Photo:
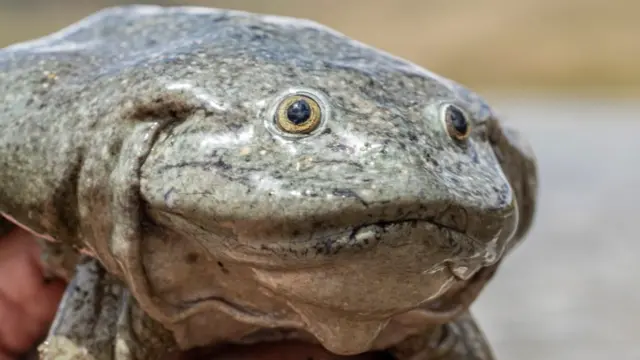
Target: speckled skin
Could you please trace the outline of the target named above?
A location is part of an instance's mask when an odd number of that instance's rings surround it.
[[[387,348],[400,359],[431,359],[443,351],[442,359],[492,359],[491,351],[466,310],[494,272],[504,254],[524,237],[533,219],[537,186],[535,159],[526,142],[514,131],[503,128],[487,104],[478,96],[453,82],[310,21],[211,9],[138,6],[106,9],[54,35],[0,50],[0,212],[44,237],[92,256],[79,266],[42,353],[44,358],[61,351],[83,359],[156,359],[168,350],[233,342],[242,343],[292,338],[316,342],[341,355]],[[293,137],[274,126],[275,107],[284,96],[303,91],[319,100],[324,118],[319,128],[309,135]],[[456,141],[448,134],[443,118],[443,107],[454,103],[467,113],[473,131],[466,141]],[[96,339],[95,325],[107,333]]]

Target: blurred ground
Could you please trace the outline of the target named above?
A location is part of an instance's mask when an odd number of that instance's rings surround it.
[[[526,360],[544,359],[565,360],[640,360],[640,278],[638,262],[640,243],[637,228],[640,211],[640,174],[637,157],[640,152],[640,144],[638,140],[640,103],[591,99],[565,100],[537,99],[515,100],[496,99],[493,103],[502,111],[509,122],[526,133],[536,151],[540,166],[540,204],[536,223],[527,240],[511,255],[474,307],[480,322],[494,346],[499,359]]]
[[[513,88],[552,91],[565,90],[640,95],[640,20],[640,1],[634,0],[417,0],[306,0],[189,0],[124,1],[92,0],[0,0],[0,46],[46,34],[105,6],[128,3],[191,4],[232,8],[311,18],[335,28],[357,39],[374,45],[406,58],[477,89],[509,89]]]
[[[545,359],[570,360],[640,360],[640,278],[638,262],[640,243],[636,226],[640,212],[640,162],[635,158],[640,152],[640,101],[602,100],[614,96],[637,97],[640,93],[640,1],[626,0],[497,0],[419,1],[329,0],[319,1],[251,0],[205,1],[180,2],[299,16],[315,19],[358,39],[412,60],[430,69],[490,94],[491,101],[510,123],[523,130],[531,140],[539,158],[541,181],[541,198],[536,224],[529,238],[510,258],[474,308],[500,359],[524,360]],[[46,34],[83,17],[101,7],[128,1],[0,0],[0,46]],[[170,1],[155,1],[164,4],[177,3]]]

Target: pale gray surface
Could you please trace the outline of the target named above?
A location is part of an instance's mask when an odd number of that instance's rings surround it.
[[[500,360],[558,359],[567,360],[579,359],[640,360],[640,277],[639,272],[640,240],[636,228],[640,222],[640,104],[590,100],[554,101],[489,101],[513,124],[524,131],[531,141],[538,155],[541,178],[541,199],[536,223],[529,237],[507,261],[491,285],[481,296],[475,307],[476,313]]]

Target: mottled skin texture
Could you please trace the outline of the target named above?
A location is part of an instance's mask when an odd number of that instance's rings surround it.
[[[228,343],[246,343],[290,338],[319,343],[339,355],[386,349],[401,359],[492,359],[491,350],[466,310],[494,272],[502,257],[525,236],[533,218],[537,184],[535,160],[525,140],[501,125],[483,99],[451,81],[308,21],[210,9],[142,7],[109,8],[51,37],[0,50],[0,212],[47,239],[59,241],[57,255],[47,255],[57,273],[73,273],[77,256],[63,256],[81,249],[85,253],[42,350],[43,358],[57,358],[54,353],[82,359],[156,359],[168,351]],[[318,101],[323,115],[320,127],[309,135],[292,137],[273,124],[278,101],[302,91]],[[466,141],[453,139],[443,119],[447,105],[453,104],[465,112],[472,131]]]

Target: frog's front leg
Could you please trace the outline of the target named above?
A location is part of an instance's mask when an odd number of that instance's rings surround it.
[[[78,266],[74,277],[68,286],[46,340],[39,348],[41,360],[145,360],[158,359],[171,351],[173,342],[168,332],[141,312],[128,292],[117,279],[107,273],[97,260],[84,257]]]
[[[467,311],[449,323],[436,327],[430,330],[413,336],[389,351],[397,360],[496,360],[484,334],[471,314]]]
[[[131,294],[127,291],[125,291],[123,306],[117,325],[115,348],[115,360],[170,360],[179,359],[181,352],[174,340],[173,335],[160,324],[151,318],[140,308]]]

